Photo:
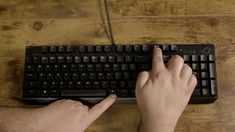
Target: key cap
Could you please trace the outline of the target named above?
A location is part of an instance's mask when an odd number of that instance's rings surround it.
[[[162,48],[163,51],[169,51],[169,45],[163,45]]]
[[[128,90],[122,89],[120,91],[119,89],[119,94],[117,94],[121,97],[127,97],[128,95]]]
[[[73,72],[77,71],[77,65],[73,64],[71,65],[70,66],[70,71],[75,71]]]
[[[58,56],[57,61],[58,59],[58,63],[64,63],[64,57],[62,56]]]
[[[134,51],[136,52],[140,52],[141,48],[139,45],[134,45]]]
[[[51,71],[51,66],[49,65],[45,65],[45,71]]]
[[[200,55],[200,60],[204,62],[205,61],[207,61],[207,59],[206,55]]]
[[[121,71],[128,71],[128,65],[126,64],[121,64]]]
[[[108,45],[104,46],[104,51],[107,53],[111,51],[111,46],[106,46]]]
[[[149,45],[144,45],[143,44],[142,49],[144,52],[148,52],[150,49]]]
[[[63,53],[65,50],[64,46],[59,46],[58,48],[58,52]]]
[[[201,76],[203,79],[208,78],[207,72],[201,72]]]
[[[197,62],[198,60],[198,56],[196,55],[192,55],[192,57],[191,57],[193,62]]]
[[[83,88],[83,83],[81,81],[77,81],[76,83],[75,81],[75,87],[79,89],[82,88]]]
[[[66,59],[66,63],[72,63],[73,62],[73,58],[71,56],[67,56]]]
[[[94,83],[93,81],[93,86],[92,87],[97,89],[100,88],[100,83],[96,81]]]
[[[72,96],[77,97],[102,97],[106,96],[106,90],[104,90],[100,89],[102,90],[92,89],[90,90],[61,90],[61,96],[64,97],[74,97]]]
[[[98,62],[98,57],[96,56],[92,56],[91,58],[91,62],[95,63]]]
[[[119,87],[124,89],[125,87],[126,89],[126,82],[125,81],[121,81],[119,84]]]
[[[99,73],[98,72],[97,77],[99,80],[103,80],[105,77],[103,73]]]
[[[73,89],[74,87],[74,86],[73,82],[69,81],[68,83],[67,81],[67,88],[69,89]]]
[[[209,61],[215,61],[215,59],[214,55],[209,55]]]
[[[209,90],[207,89],[202,89],[202,93],[204,96],[208,96],[209,94]]]
[[[38,97],[40,94],[40,90],[30,89],[24,89],[24,96],[27,97]]]
[[[96,74],[94,73],[89,73],[89,79],[91,80],[95,80],[96,78]]]
[[[81,53],[84,53],[86,51],[85,46],[82,46],[82,45],[78,47],[78,51]]]
[[[61,70],[66,72],[68,70],[68,66],[66,65],[62,65],[61,69],[63,69]]]
[[[58,65],[54,65],[53,67],[53,71],[59,71],[60,70],[60,66]]]
[[[64,73],[63,76],[64,80],[70,80],[71,76],[70,78],[70,73]]]
[[[200,89],[194,89],[193,94],[192,92],[192,96],[200,96]]]
[[[84,85],[84,87],[90,89],[92,87],[92,83],[88,81],[86,81]]]
[[[86,80],[88,76],[86,73],[81,73],[80,76],[81,81],[82,80]]]
[[[51,46],[50,48],[50,52],[53,53],[54,53],[58,50],[57,49],[55,46]]]
[[[192,66],[192,70],[195,71],[199,69],[199,67],[197,63],[193,63]]]
[[[102,81],[102,88],[106,89],[109,88],[109,82],[107,81]]]
[[[133,58],[132,56],[127,55],[125,59],[126,62],[132,62]]]
[[[35,67],[31,65],[26,65],[25,68],[26,71],[34,71],[35,69]]]
[[[136,65],[134,64],[130,64],[130,69],[131,71],[135,71],[136,69]]]
[[[48,57],[44,56],[42,57],[41,58],[41,63],[43,64],[47,64],[48,62]]]
[[[210,82],[211,90],[211,94],[213,95],[217,95],[216,85],[216,81],[215,80],[211,80]]]
[[[123,75],[124,79],[130,79],[130,74],[128,72],[124,72]]]
[[[185,62],[189,62],[190,60],[190,56],[188,55],[184,55],[183,57]]]
[[[89,57],[87,56],[83,56],[83,62],[85,63],[89,63],[90,61]]]
[[[49,59],[49,63],[53,64],[56,63],[56,57],[54,56],[50,56]]]
[[[113,56],[109,56],[108,58],[108,62],[115,62],[115,57]]]
[[[94,65],[90,64],[88,64],[87,67],[87,71],[94,71]]]
[[[202,87],[207,87],[208,85],[208,81],[206,80],[202,80]]]
[[[128,52],[132,52],[132,46],[130,45],[126,45],[125,47],[125,51]]]
[[[56,73],[55,76],[56,81],[57,80],[61,80],[62,79],[62,75],[60,73]]]
[[[98,71],[102,71],[102,69],[103,69],[101,64],[96,64],[95,66],[95,70]]]
[[[81,63],[81,57],[75,56],[74,60],[76,64],[77,63]]]
[[[108,64],[104,64],[104,68],[103,66],[104,71],[111,71],[111,66]]]
[[[117,52],[119,52],[119,53],[123,52],[123,46],[119,45],[116,47]]]
[[[87,48],[87,50],[90,54],[91,53],[94,51],[94,46],[89,45]]]
[[[123,62],[124,60],[123,56],[117,56],[117,62]]]
[[[103,51],[103,47],[101,46],[97,46],[94,48],[97,50],[95,51],[99,53]]]
[[[42,52],[45,53],[47,53],[49,51],[47,46],[43,46],[42,48]]]
[[[72,79],[75,80],[79,79],[79,74],[77,73],[72,73]]]
[[[201,66],[201,70],[207,70],[207,64],[205,63],[201,63],[200,68]]]
[[[210,78],[215,78],[215,64],[213,63],[209,63],[209,66]]]
[[[100,62],[105,63],[107,60],[106,56],[100,56]]]
[[[120,69],[120,65],[116,64],[113,64],[113,71],[119,71]]]
[[[116,72],[115,74],[114,72],[114,78],[117,79],[121,79],[122,77],[120,72]]]
[[[170,47],[172,51],[176,51],[177,50],[177,46],[175,45],[171,45]]]
[[[66,46],[66,52],[69,52],[67,53],[73,52],[73,46]]]
[[[49,84],[49,82],[45,81],[43,81],[42,84],[42,88],[45,88],[43,89],[48,88]]]
[[[107,79],[109,80],[113,79],[113,73],[107,73],[105,74],[106,78]]]
[[[36,79],[36,74],[32,73],[26,73],[25,75],[25,79],[32,80]]]
[[[52,90],[50,90],[50,96],[53,97],[58,97],[59,93],[59,91],[54,89]]]
[[[81,64],[79,66],[78,64],[78,69],[80,72],[85,71],[86,71],[85,65]]]

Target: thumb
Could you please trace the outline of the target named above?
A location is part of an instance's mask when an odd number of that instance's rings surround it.
[[[93,122],[103,113],[114,103],[117,97],[115,94],[112,94],[110,95],[100,102],[94,106],[89,110],[89,119],[88,123],[91,124]]]

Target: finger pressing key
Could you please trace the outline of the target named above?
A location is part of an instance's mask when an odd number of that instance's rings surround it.
[[[153,57],[152,64],[152,68],[153,74],[157,74],[158,73],[162,70],[165,69],[165,65],[163,61],[163,59],[162,50],[159,48],[154,48]]]

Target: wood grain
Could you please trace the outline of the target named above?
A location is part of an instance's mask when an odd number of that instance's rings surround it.
[[[157,1],[151,0],[144,0],[140,1],[128,0],[124,1],[118,0],[110,0],[110,10],[113,16],[112,21],[114,35],[117,44],[129,44],[127,43],[141,44],[145,43],[150,44],[158,43],[165,44],[171,44],[176,43],[180,44],[195,43],[213,43],[216,47],[217,71],[219,90],[219,98],[215,103],[206,105],[188,105],[178,123],[176,130],[178,132],[196,132],[200,131],[221,132],[232,132],[235,128],[235,66],[235,16],[234,12],[235,8],[235,4],[233,0],[204,0],[200,1],[194,0],[161,0]],[[21,101],[21,94],[25,45],[53,45],[72,44],[76,45],[83,44],[110,44],[109,40],[107,37],[105,25],[100,17],[101,15],[97,10],[99,1],[89,0],[86,1],[76,0],[45,0],[45,2],[29,0],[11,0],[0,2],[0,100],[0,104],[6,106],[25,106]],[[86,130],[89,132],[132,132],[136,131],[140,120],[139,111],[135,104],[115,104],[91,126]],[[60,10],[56,8],[58,5],[65,8]],[[74,13],[68,13],[70,8]]]

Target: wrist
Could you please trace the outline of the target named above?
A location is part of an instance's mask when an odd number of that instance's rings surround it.
[[[169,121],[162,118],[159,118],[150,117],[146,118],[142,118],[141,123],[139,128],[139,132],[163,132],[161,131],[168,132],[173,132],[175,128],[176,124],[177,121],[174,121],[174,119],[170,120]]]

